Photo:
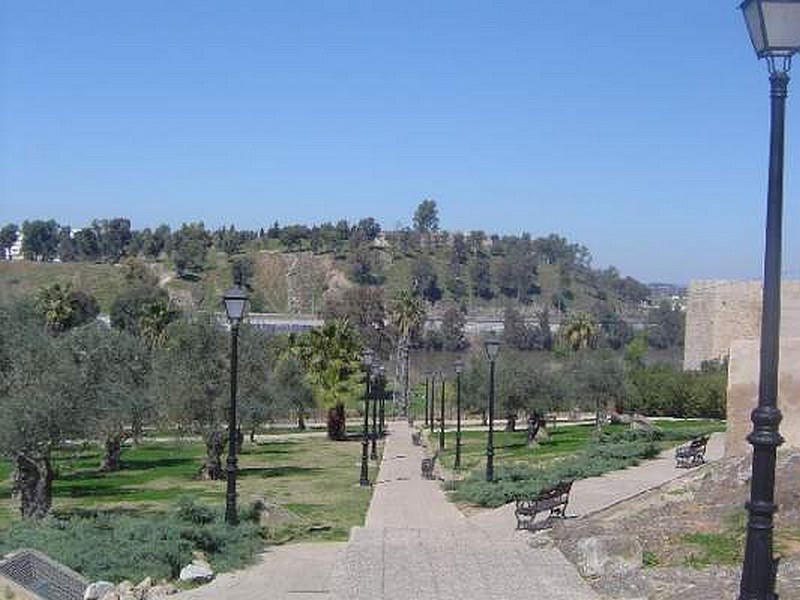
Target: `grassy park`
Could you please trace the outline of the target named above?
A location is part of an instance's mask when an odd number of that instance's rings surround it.
[[[255,444],[246,442],[240,455],[238,480],[239,506],[243,524],[233,530],[220,523],[225,500],[225,481],[201,481],[195,478],[205,452],[201,443],[190,440],[150,441],[124,450],[121,470],[111,473],[99,472],[100,448],[94,445],[69,446],[56,453],[55,465],[58,475],[53,484],[54,503],[52,516],[37,524],[21,521],[11,495],[8,463],[0,463],[0,553],[22,546],[33,546],[90,576],[134,579],[158,575],[171,579],[197,548],[204,551],[220,571],[245,565],[263,545],[303,540],[346,540],[351,527],[362,524],[371,498],[371,489],[357,486],[361,445],[357,442],[335,442],[312,432],[301,436],[260,436]],[[277,519],[248,522],[250,505],[257,498],[281,507]],[[148,541],[146,546],[159,548],[141,556],[141,546],[125,550],[132,540]],[[378,463],[370,461],[370,477],[374,479]],[[152,532],[154,525],[164,531]]]

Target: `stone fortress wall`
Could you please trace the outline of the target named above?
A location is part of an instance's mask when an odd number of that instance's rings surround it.
[[[698,280],[690,283],[688,290],[684,358],[684,370],[698,369],[704,360],[727,359],[733,340],[759,339],[761,312],[761,281]],[[781,334],[782,338],[800,337],[800,280],[783,281]]]
[[[750,413],[757,405],[758,397],[761,297],[762,289],[760,281],[696,281],[689,284],[686,323],[684,369],[698,369],[704,360],[729,358],[728,370],[726,455],[738,455],[750,452],[751,448],[745,437],[751,430]],[[788,445],[800,447],[800,281],[785,281],[782,288],[781,345],[778,404],[785,417],[780,430]]]

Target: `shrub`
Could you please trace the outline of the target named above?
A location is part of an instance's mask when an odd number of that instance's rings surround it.
[[[454,499],[481,506],[496,507],[521,497],[535,494],[561,481],[582,479],[599,475],[638,464],[642,460],[655,457],[659,452],[656,440],[660,434],[658,429],[651,432],[639,431],[627,431],[604,434],[583,451],[573,456],[539,468],[519,464],[495,468],[495,482],[485,482],[482,473],[475,472],[455,486]]]
[[[22,521],[11,526],[0,539],[0,554],[23,546],[38,549],[90,579],[102,579],[117,581],[125,579],[137,581],[149,576],[155,579],[172,579],[177,577],[182,567],[191,561],[193,551],[203,551],[218,572],[244,566],[264,545],[258,526],[248,521],[234,527],[224,524],[220,515],[206,507],[184,499],[172,514],[156,513],[148,515],[125,515],[117,513],[72,513],[46,519],[40,522]]]

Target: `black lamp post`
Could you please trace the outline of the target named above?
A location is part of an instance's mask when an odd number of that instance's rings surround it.
[[[362,365],[364,366],[366,374],[365,381],[364,410],[364,418],[362,434],[362,452],[360,476],[359,484],[362,486],[370,486],[368,470],[369,436],[369,403],[371,391],[371,369],[373,358],[373,351],[367,348],[362,355]]]
[[[382,364],[379,368],[379,400],[380,404],[379,413],[379,434],[382,439],[385,435],[385,400],[386,396],[385,389],[385,385],[386,381],[385,376],[385,368]],[[407,416],[408,412],[406,412]]]
[[[445,447],[445,403],[446,381],[444,374],[444,371],[440,371],[441,385],[440,419],[439,446],[439,450],[443,451]]]
[[[456,398],[457,420],[456,445],[454,465],[454,469],[460,469],[461,465],[461,374],[463,370],[463,363],[461,360],[457,360],[454,364],[456,375]]]
[[[493,461],[494,456],[493,435],[493,425],[495,394],[495,366],[496,360],[499,350],[500,343],[493,334],[485,343],[485,350],[490,363],[489,396],[489,416],[486,455],[486,482],[492,482],[494,470]]]
[[[372,374],[373,378],[372,389],[372,420],[371,443],[370,460],[377,460],[377,446],[377,412],[378,399],[380,392],[380,383],[379,381],[380,365],[376,363],[372,367]]]
[[[429,398],[430,378],[430,374],[426,372],[425,381],[425,394],[424,417],[424,426],[427,427],[428,425],[428,408]]]
[[[778,390],[781,299],[781,263],[785,110],[792,56],[800,49],[800,0],[747,0],[741,4],[750,37],[758,57],[767,59],[771,86],[771,123],[766,235],[760,347],[760,372],[758,405],[752,412],[753,431],[747,438],[753,447],[751,493],[747,507],[749,518],[739,599],[744,600],[776,600],[775,587],[777,563],[773,556],[773,517],[777,509],[774,499],[776,449],[783,441],[778,429],[782,416],[777,404]]]
[[[231,336],[231,363],[230,400],[228,420],[229,443],[226,472],[227,480],[225,520],[228,525],[236,525],[238,521],[236,502],[237,498],[236,487],[237,465],[237,413],[236,409],[238,372],[238,339],[239,327],[246,314],[248,306],[248,298],[245,290],[238,284],[224,292],[223,303],[230,324]]]
[[[435,402],[436,382],[437,372],[431,372],[431,383],[430,398],[429,407],[430,413],[428,419],[428,423],[431,434],[435,429]]]

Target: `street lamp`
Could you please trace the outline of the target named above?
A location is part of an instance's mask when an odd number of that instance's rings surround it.
[[[758,406],[752,411],[753,432],[747,437],[753,448],[750,502],[746,505],[749,515],[743,567],[739,600],[776,600],[775,585],[777,564],[773,556],[773,517],[777,509],[774,499],[776,449],[784,441],[778,430],[782,416],[777,404],[778,389],[781,300],[781,264],[785,110],[792,56],[800,50],[800,0],[746,0],[741,5],[750,37],[758,57],[767,59],[771,88],[771,119],[770,150],[760,348],[760,372]]]
[[[238,372],[238,339],[239,327],[246,314],[248,307],[248,299],[246,291],[239,285],[235,285],[223,294],[223,304],[230,324],[231,336],[231,363],[230,400],[228,422],[229,445],[226,472],[227,480],[225,522],[230,525],[236,525],[238,521],[236,504],[237,446],[237,413],[236,408]]]
[[[424,427],[428,427],[428,407],[429,399],[430,377],[430,373],[426,371],[425,380],[425,394],[424,417]]]
[[[460,469],[461,465],[461,374],[463,370],[463,360],[455,360],[454,367],[456,374],[456,388],[457,420],[456,443],[455,459],[454,464],[454,469]]]
[[[493,462],[494,455],[493,438],[493,425],[495,394],[495,364],[499,352],[500,342],[493,334],[490,338],[485,341],[485,350],[490,363],[489,396],[489,417],[486,454],[486,482],[493,482],[494,467]]]
[[[377,413],[378,398],[380,393],[380,383],[379,381],[381,365],[375,362],[372,366],[372,374],[373,378],[372,389],[372,422],[371,443],[370,460],[377,460]]]
[[[385,366],[381,365],[379,368],[379,400],[380,404],[379,425],[379,434],[382,439],[385,435],[385,400],[386,396],[385,389],[386,380],[385,375]],[[408,412],[406,412],[407,416]]]
[[[430,398],[429,407],[430,413],[428,419],[428,423],[431,434],[435,429],[435,400],[436,382],[437,372],[433,371],[431,374],[431,383]]]
[[[440,371],[441,385],[440,419],[439,448],[440,452],[444,450],[445,446],[445,403],[446,381],[444,371]]]
[[[373,362],[374,354],[371,349],[366,349],[362,356],[362,364],[366,372],[365,383],[364,406],[364,418],[362,434],[362,452],[360,476],[359,482],[360,486],[370,486],[368,471],[369,433],[369,402],[371,391],[371,367]]]

